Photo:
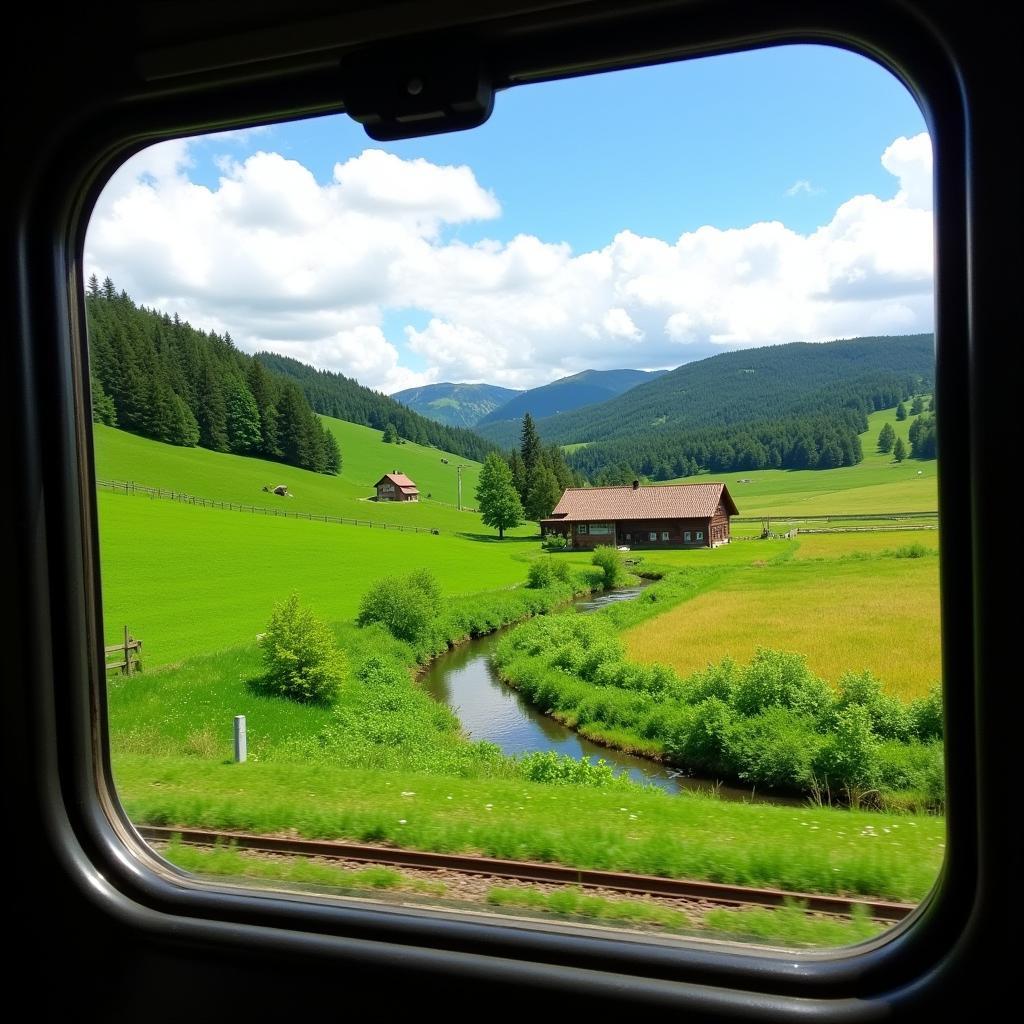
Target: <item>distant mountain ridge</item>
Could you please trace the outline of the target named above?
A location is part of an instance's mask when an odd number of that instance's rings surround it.
[[[914,376],[934,381],[934,337],[930,334],[884,337],[866,337],[818,343],[800,342],[727,352],[683,365],[598,406],[548,417],[537,424],[546,443],[598,442],[640,433],[716,427],[815,411],[827,412],[836,406],[835,393],[852,387],[865,395],[874,387],[888,391],[892,382]]]
[[[478,432],[497,443],[508,444],[516,436],[522,416],[528,412],[537,420],[561,413],[567,413],[592,405],[605,402],[660,377],[667,372],[663,370],[649,371],[630,369],[586,370],[521,393],[480,420],[477,425]]]
[[[496,446],[467,429],[444,424],[420,415],[392,398],[359,384],[356,380],[332,371],[320,370],[291,358],[274,353],[260,352],[254,358],[270,370],[294,381],[305,396],[313,410],[321,414],[382,430],[390,423],[394,425],[400,437],[424,445],[428,445],[481,462]]]
[[[523,392],[485,383],[472,384],[443,382],[403,390],[393,394],[392,398],[421,415],[447,425],[466,428],[472,428],[494,410],[502,406]]]

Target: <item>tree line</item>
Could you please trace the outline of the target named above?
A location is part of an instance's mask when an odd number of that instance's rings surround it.
[[[572,452],[568,457],[570,467],[588,476],[595,485],[626,484],[639,477],[662,480],[691,476],[703,471],[718,473],[775,468],[798,469],[822,469],[856,465],[864,459],[859,435],[867,430],[867,416],[861,408],[844,407],[826,415],[820,414],[714,429],[676,431],[635,435],[587,445]]]
[[[101,285],[93,274],[86,293],[93,420],[174,445],[203,447],[212,450],[259,457],[322,473],[340,473],[342,457],[334,435],[324,427],[295,382],[268,371],[258,360],[237,350],[228,333],[202,332],[177,317],[136,305],[124,290],[118,292],[109,276]]]
[[[829,415],[834,410],[848,406],[861,408],[865,413],[893,407],[900,401],[931,390],[934,379],[934,341],[931,334],[888,338],[864,338],[818,344],[798,343],[725,353],[684,365],[605,402],[538,420],[537,427],[549,443],[602,442],[631,436],[706,430],[809,416]]]
[[[291,358],[272,353],[258,353],[255,358],[269,370],[287,377],[299,386],[312,408],[318,413],[384,431],[391,424],[398,438],[423,445],[429,445],[475,461],[483,462],[488,454],[498,450],[497,446],[465,428],[454,427],[431,420],[415,412],[388,396],[366,387],[340,373],[316,369]]]

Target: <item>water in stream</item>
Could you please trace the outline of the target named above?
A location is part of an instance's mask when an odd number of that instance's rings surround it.
[[[501,682],[491,663],[490,656],[501,632],[471,641],[435,659],[422,679],[422,684],[430,696],[454,709],[470,739],[493,742],[509,756],[548,750],[578,758],[603,759],[616,770],[627,773],[634,781],[651,783],[675,794],[683,790],[706,791],[716,787],[715,780],[682,775],[678,770],[593,743],[534,708],[514,689]],[[625,588],[575,603],[581,612],[593,611],[610,603],[635,598],[642,588]],[[722,798],[750,801],[753,796],[750,790],[722,785],[718,789]],[[768,797],[768,802],[801,802],[784,798]]]

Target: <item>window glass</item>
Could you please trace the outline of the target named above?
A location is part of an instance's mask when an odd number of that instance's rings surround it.
[[[132,157],[109,181],[88,228],[85,269],[114,781],[127,813],[169,859],[196,874],[482,913],[495,923],[550,921],[792,947],[848,945],[892,926],[875,903],[915,906],[937,878],[944,846],[933,337],[931,147],[919,109],[884,69],[845,51],[800,45],[506,90],[484,129],[383,145],[341,116],[159,144]],[[790,908],[620,891],[518,877],[475,880],[378,861],[322,864],[241,847],[208,852],[178,840],[165,822],[256,835],[270,834],[556,865],[571,873],[587,868],[786,891]],[[852,900],[841,913],[815,905],[816,898]]]

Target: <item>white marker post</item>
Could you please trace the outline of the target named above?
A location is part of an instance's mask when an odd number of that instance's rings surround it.
[[[236,763],[241,763],[247,761],[247,746],[246,719],[244,715],[238,715],[234,717],[234,759]]]

